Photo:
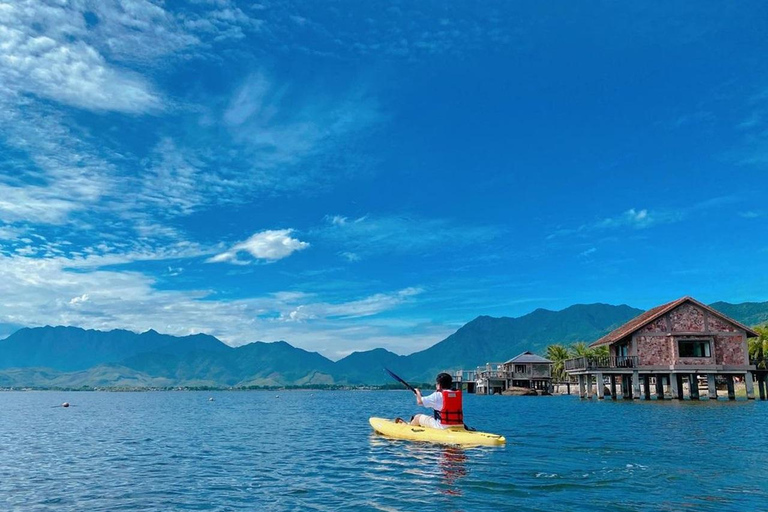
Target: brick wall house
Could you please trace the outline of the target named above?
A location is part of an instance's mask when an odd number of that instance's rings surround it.
[[[648,310],[591,344],[591,347],[609,346],[609,358],[579,358],[565,362],[568,374],[579,375],[580,393],[591,396],[591,379],[594,375],[600,384],[605,376],[611,377],[611,387],[615,388],[615,378],[620,378],[624,397],[639,397],[641,380],[644,385],[646,398],[650,398],[652,381],[656,388],[656,396],[664,398],[665,388],[675,398],[683,398],[683,380],[687,380],[691,398],[699,398],[698,378],[706,379],[709,396],[716,399],[715,379],[718,374],[728,381],[729,397],[733,397],[733,377],[745,380],[748,398],[754,398],[751,371],[756,369],[749,364],[747,339],[758,335],[753,330],[700,302],[690,297],[684,297]],[[598,384],[598,396],[602,399],[602,385]]]

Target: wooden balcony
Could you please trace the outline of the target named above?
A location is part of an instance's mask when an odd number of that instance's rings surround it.
[[[638,360],[637,356],[587,356],[565,360],[564,365],[566,371],[602,370],[634,368],[638,368]]]

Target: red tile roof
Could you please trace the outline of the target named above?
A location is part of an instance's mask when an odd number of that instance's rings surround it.
[[[604,345],[609,345],[630,336],[641,328],[686,302],[690,302],[704,309],[726,321],[733,324],[746,331],[748,337],[754,337],[759,335],[752,329],[697,301],[691,297],[686,296],[676,300],[653,308],[639,315],[613,331],[594,342],[589,346],[594,347]]]

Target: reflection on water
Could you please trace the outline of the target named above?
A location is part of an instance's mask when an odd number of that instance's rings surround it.
[[[447,447],[442,447],[442,453],[440,458],[439,465],[443,475],[443,482],[446,488],[442,491],[446,494],[459,496],[462,494],[461,489],[457,484],[459,480],[467,475],[467,471],[466,466],[467,456],[463,448],[459,447]]]

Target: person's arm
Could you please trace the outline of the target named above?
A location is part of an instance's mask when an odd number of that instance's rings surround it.
[[[415,389],[416,400],[418,405],[421,406],[423,405],[423,399],[421,393],[419,389]]]

